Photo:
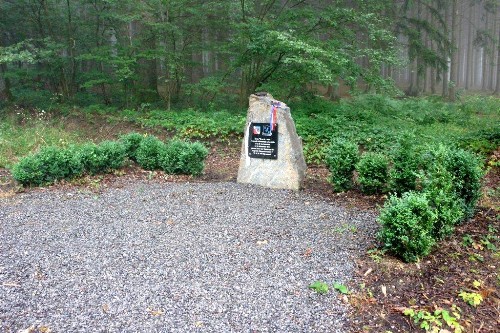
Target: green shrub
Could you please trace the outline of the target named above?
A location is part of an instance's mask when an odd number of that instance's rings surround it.
[[[204,168],[204,163],[205,159],[208,154],[208,150],[199,142],[191,143],[177,140],[173,140],[166,144],[165,149],[160,153],[159,162],[161,169],[170,174],[184,174],[197,175],[201,174]]]
[[[112,170],[121,168],[124,164],[126,156],[126,148],[122,142],[112,141],[103,141],[97,146],[98,152],[103,158],[107,166],[107,170]]]
[[[137,161],[136,154],[137,149],[139,148],[140,144],[144,138],[144,136],[138,133],[129,133],[120,137],[120,141],[123,143],[128,158],[134,161]]]
[[[386,189],[386,185],[388,178],[388,170],[389,160],[384,154],[368,152],[362,155],[359,161],[356,165],[356,169],[358,172],[358,180],[361,186],[362,191],[367,194],[378,193],[384,192]]]
[[[423,182],[423,190],[427,197],[430,205],[436,214],[436,220],[434,223],[432,233],[434,238],[439,240],[453,233],[455,225],[461,221],[464,215],[464,205],[463,200],[456,196],[453,187],[453,176],[445,167],[444,163],[438,159],[429,168]]]
[[[76,148],[75,151],[84,168],[84,171],[90,174],[96,174],[105,171],[106,169],[103,157],[99,154],[98,149],[96,144],[92,143],[86,143]]]
[[[352,178],[354,169],[359,157],[358,147],[355,143],[342,139],[333,139],[327,151],[326,163],[330,171],[330,175],[329,180],[335,191],[344,191],[350,189],[352,186]]]
[[[142,140],[136,152],[136,159],[138,164],[143,168],[147,170],[155,170],[160,168],[159,156],[164,153],[165,149],[165,144],[159,139],[154,136],[148,136]]]
[[[78,158],[68,149],[63,149],[50,146],[43,148],[36,154],[21,159],[19,163],[15,165],[12,171],[13,177],[23,185],[36,185],[49,184],[55,181],[72,177],[83,172],[83,167]]]
[[[392,167],[389,173],[389,190],[400,196],[405,192],[417,190],[417,181],[420,175],[419,170],[421,164],[420,159],[420,153],[416,147],[407,139],[403,139],[398,144],[394,150],[392,156]]]
[[[434,170],[441,165],[445,170],[451,174],[452,180],[452,192],[463,204],[464,213],[463,218],[469,218],[473,216],[477,202],[481,195],[481,180],[483,176],[482,163],[480,159],[472,153],[461,149],[452,148],[442,145],[431,146],[423,155],[423,159],[425,167],[426,178],[430,178],[435,177]],[[427,179],[423,182],[431,182],[432,180]]]
[[[424,193],[410,192],[405,192],[402,197],[392,196],[389,198],[380,212],[378,220],[382,225],[382,229],[378,235],[379,239],[384,243],[385,248],[397,255],[407,262],[412,262],[417,260],[421,257],[428,255],[432,247],[435,242],[432,234],[434,222],[436,221],[436,214],[430,206],[427,198]]]
[[[464,201],[465,207],[465,218],[473,217],[478,200],[481,196],[481,181],[484,174],[482,167],[483,163],[477,156],[470,152],[460,149],[451,149],[445,160],[446,169],[453,175],[453,189],[456,195]]]
[[[24,185],[33,185],[37,186],[42,184],[44,180],[44,175],[41,162],[35,155],[30,155],[21,159],[18,163],[13,166],[12,171],[11,169],[13,178],[19,182]]]
[[[126,156],[125,147],[121,142],[104,141],[98,145],[91,143],[82,145],[76,152],[80,159],[85,171],[90,174],[95,174],[107,172],[108,170],[121,168],[123,166]]]

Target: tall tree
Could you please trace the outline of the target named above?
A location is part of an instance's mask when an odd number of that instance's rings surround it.
[[[458,54],[457,45],[458,27],[459,19],[458,4],[458,0],[452,0],[451,13],[451,42],[452,48],[450,68],[450,80],[448,88],[448,98],[451,102],[456,100],[456,87],[458,80]]]

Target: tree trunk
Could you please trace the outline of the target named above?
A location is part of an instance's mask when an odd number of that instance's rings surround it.
[[[0,63],[0,78],[3,82],[3,92],[0,88],[0,99],[3,95],[7,101],[11,102],[13,101],[13,97],[11,91],[11,84],[9,78],[5,78],[5,74],[7,71],[7,65],[2,63],[1,65]],[[1,89],[1,84],[0,87]]]
[[[475,6],[471,4],[469,19],[470,20],[468,32],[467,48],[467,52],[466,65],[467,63],[466,72],[465,89],[467,90],[471,89],[473,80],[472,78],[473,76],[473,32],[475,13]]]
[[[450,65],[449,64],[448,56],[446,54],[447,62],[447,69],[442,71],[442,96],[443,98],[447,98],[448,94],[448,86],[449,82],[448,78]],[[445,6],[445,13],[444,17],[446,33],[447,37],[450,38],[449,28],[451,19],[450,18],[450,11],[449,6]]]
[[[498,46],[497,44],[497,53],[498,51],[497,60],[497,67],[496,80],[496,84],[495,95],[500,96],[500,42]],[[500,28],[499,30],[499,42],[500,40]]]
[[[488,67],[488,55],[487,48],[483,46],[482,70],[482,79],[481,90],[485,91],[486,89],[487,91],[487,85],[489,77],[489,73],[487,69]],[[485,15],[485,31],[488,31],[489,25],[489,14],[486,10]]]
[[[456,87],[458,80],[458,55],[459,53],[457,49],[458,24],[458,11],[457,0],[452,0],[452,8],[451,17],[452,21],[451,34],[451,39],[452,51],[450,69],[450,81],[448,89],[448,98],[451,102],[456,100]]]
[[[466,71],[465,67],[466,63],[465,59],[466,55],[466,47],[464,41],[463,26],[462,15],[464,15],[464,3],[465,2],[461,1],[457,3],[458,9],[457,7],[458,24],[457,22],[458,28],[458,34],[457,43],[456,43],[458,51],[457,71],[457,75],[456,88],[465,86],[464,80],[465,82],[465,71]]]
[[[3,82],[3,88],[1,83],[0,85],[0,99],[4,96],[7,101],[11,102],[13,101],[13,97],[11,91],[11,84],[9,78],[5,77],[5,73],[7,72],[7,66],[5,63],[1,63],[0,66],[0,82]],[[4,46],[4,43],[3,36],[0,35],[0,47]]]
[[[495,90],[495,84],[494,86],[495,80],[496,66],[498,66],[498,62],[495,62],[495,49],[493,49],[490,63],[489,76],[488,90],[493,91]],[[500,7],[498,5],[494,8],[496,8],[496,12],[493,12],[492,18],[493,20],[493,29],[492,34],[494,37],[496,33],[499,28],[498,24],[500,20],[500,15],[495,15],[500,11]],[[500,44],[500,39],[496,42]]]

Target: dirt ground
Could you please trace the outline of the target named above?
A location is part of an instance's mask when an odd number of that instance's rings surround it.
[[[451,332],[500,332],[500,244],[499,239],[500,197],[498,188],[500,173],[498,166],[492,166],[484,181],[484,195],[477,213],[471,220],[457,228],[455,234],[440,243],[431,254],[420,262],[408,264],[375,247],[358,259],[356,279],[349,285],[350,295],[338,295],[352,305],[351,318],[351,332],[416,332],[425,330],[419,328],[423,320],[416,322],[403,312],[411,309],[415,313],[428,314],[426,321],[429,325],[429,331],[444,333]],[[160,172],[143,171],[134,165],[130,165],[112,174],[81,178],[36,190],[49,191],[54,188],[79,187],[85,190],[99,192],[110,186],[119,187],[135,179],[154,179],[158,181],[181,182],[206,182],[235,181],[238,169],[240,149],[240,142],[236,141],[222,144],[212,143],[204,175],[197,178],[186,176],[170,176]],[[385,196],[365,196],[355,190],[340,194],[334,193],[326,180],[328,173],[325,167],[309,167],[303,191],[312,195],[355,209],[378,209],[384,202]],[[27,191],[12,181],[8,170],[0,169],[0,198],[14,195],[20,191]],[[124,132],[124,127],[95,129],[96,139],[106,138]],[[451,328],[436,310],[447,310],[462,328]],[[482,298],[476,306],[467,304],[459,294],[463,292],[478,295]],[[500,149],[491,156],[491,161],[499,161]]]

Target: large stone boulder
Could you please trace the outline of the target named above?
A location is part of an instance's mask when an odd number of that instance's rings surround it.
[[[295,125],[290,113],[290,109],[284,103],[274,100],[270,94],[262,93],[250,96],[244,139],[242,145],[239,169],[237,181],[241,183],[249,183],[277,189],[284,189],[299,190],[305,177],[306,165],[303,154],[302,141],[296,132]],[[272,136],[267,139],[261,136],[261,129],[273,127],[270,118],[274,114],[276,126]]]

